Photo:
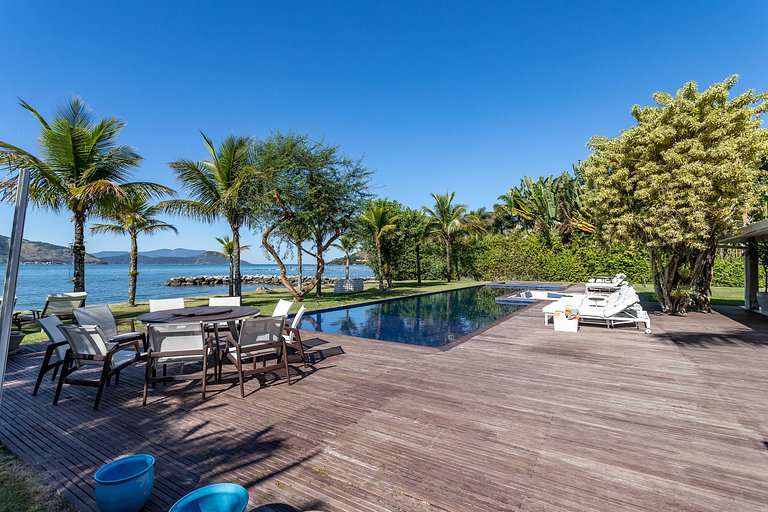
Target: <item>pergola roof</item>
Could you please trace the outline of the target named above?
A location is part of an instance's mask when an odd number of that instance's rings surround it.
[[[758,221],[747,225],[743,227],[734,235],[721,240],[721,243],[736,243],[745,241],[749,239],[764,240],[768,240],[768,219]]]

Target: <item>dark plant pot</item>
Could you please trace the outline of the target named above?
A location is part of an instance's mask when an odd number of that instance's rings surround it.
[[[20,345],[25,337],[25,333],[21,331],[11,331],[10,337],[10,341],[8,351],[8,356],[12,356],[18,354],[20,351]]]
[[[761,311],[768,311],[768,293],[764,292],[759,292],[755,295],[757,295],[757,301]]]
[[[152,492],[154,481],[154,457],[146,454],[139,454],[120,458],[101,467],[95,474],[96,486],[95,491],[97,506],[101,512],[137,512],[142,509]]]

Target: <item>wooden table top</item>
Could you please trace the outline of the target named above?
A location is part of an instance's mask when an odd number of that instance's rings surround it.
[[[201,306],[203,307],[181,308],[145,313],[136,318],[144,324],[163,323],[172,323],[201,322],[205,323],[226,321],[239,319],[257,315],[261,309],[252,307],[240,306]]]

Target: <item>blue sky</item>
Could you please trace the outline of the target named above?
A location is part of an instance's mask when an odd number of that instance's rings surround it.
[[[654,90],[673,91],[690,79],[705,86],[739,72],[740,87],[768,91],[768,2],[317,2],[34,2],[2,0],[4,61],[0,67],[0,139],[33,149],[39,131],[36,121],[16,104],[18,95],[48,115],[71,94],[79,95],[93,107],[96,116],[117,116],[129,123],[120,140],[135,147],[145,159],[136,177],[175,186],[167,162],[178,158],[204,158],[199,129],[216,139],[230,133],[265,136],[272,130],[299,130],[338,145],[374,170],[374,192],[416,207],[428,203],[430,192],[456,191],[458,200],[473,208],[487,206],[523,176],[559,173],[589,154],[585,145],[591,135],[614,135],[633,122],[628,110],[634,103],[649,104]],[[228,233],[224,223],[206,227],[175,218],[180,234],[140,240],[142,251],[166,247],[215,248],[214,237]],[[73,233],[68,215],[30,210],[25,238],[67,245]],[[87,238],[88,252],[126,249],[127,240],[102,235]],[[0,205],[0,235],[9,233],[11,208]],[[245,257],[252,261],[266,261],[257,248]],[[248,233],[244,240],[258,246],[258,236]]]

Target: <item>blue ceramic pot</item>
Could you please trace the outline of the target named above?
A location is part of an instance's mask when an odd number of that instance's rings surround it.
[[[197,489],[188,494],[174,504],[168,512],[245,512],[249,499],[248,491],[240,485],[228,483],[210,485]]]
[[[149,497],[153,488],[155,458],[147,454],[139,454],[125,457],[116,460],[101,467],[94,475],[96,483],[95,491],[97,506],[101,512],[137,512],[142,509]]]

